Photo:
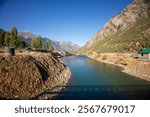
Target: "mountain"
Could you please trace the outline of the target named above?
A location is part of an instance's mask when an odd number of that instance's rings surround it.
[[[73,52],[78,50],[79,49],[79,45],[76,44],[72,42],[68,41],[59,41],[61,42],[58,41],[50,40],[52,49],[55,51],[62,51]],[[49,39],[45,37],[46,38],[42,38],[44,43],[48,42],[46,41],[49,40]]]
[[[44,37],[42,39],[43,44],[44,44],[48,41],[46,40],[50,40],[51,44],[51,48],[55,51],[62,51],[73,52],[79,49],[79,46],[76,44],[72,42],[68,41],[64,41],[60,42],[52,40],[48,39],[50,38]],[[38,36],[33,34],[30,32],[18,32],[18,37],[25,41],[28,45],[30,44],[31,40],[32,36],[33,37],[37,38]]]
[[[138,50],[146,47],[150,47],[150,0],[134,0],[131,4],[126,7],[121,13],[111,18],[104,26],[100,31],[96,33],[92,39],[88,42],[87,41],[86,45],[79,50],[80,53],[86,53],[84,52],[94,51],[99,53],[108,52],[130,52]]]
[[[4,32],[4,30],[0,28],[0,32]]]
[[[75,51],[79,49],[79,46],[76,44],[72,42],[68,41],[62,41],[60,42],[59,42],[61,49],[61,50],[66,51],[71,51],[69,52]]]
[[[31,39],[32,37],[36,37],[34,38],[38,37],[30,32],[18,32],[18,37],[24,41],[25,41],[28,46],[30,45]]]
[[[21,38],[27,39],[31,39],[33,37],[37,38],[35,37],[38,37],[30,32],[18,32],[18,36]]]

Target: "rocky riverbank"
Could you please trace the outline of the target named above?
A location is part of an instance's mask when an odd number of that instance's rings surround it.
[[[150,81],[150,62],[148,61],[139,60],[132,57],[131,58],[131,54],[127,54],[115,53],[108,53],[98,54],[94,52],[86,54],[84,54],[91,58],[99,61],[102,62],[115,65],[122,67],[123,69],[122,71],[131,75],[138,77],[142,79],[144,79],[148,81]]]
[[[62,87],[59,86],[63,86],[67,84],[71,74],[70,70],[62,63],[50,53],[32,52],[28,52],[26,53],[19,53],[15,55],[17,56],[9,56],[1,55],[0,58],[0,98],[3,99],[52,99],[57,94],[46,95],[45,97],[44,92],[58,92],[62,90]]]

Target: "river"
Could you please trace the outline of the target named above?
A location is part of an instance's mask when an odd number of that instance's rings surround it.
[[[86,100],[95,99],[150,99],[150,82],[135,77],[122,72],[120,67],[108,64],[102,63],[98,61],[92,59],[85,56],[68,56],[60,59],[62,61],[63,61],[66,66],[70,68],[72,75],[70,80],[68,84],[62,92],[55,98],[57,99],[70,99],[68,100],[77,99],[88,99]]]

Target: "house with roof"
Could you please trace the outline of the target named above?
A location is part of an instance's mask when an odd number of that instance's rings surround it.
[[[139,50],[138,53],[138,59],[146,60],[150,60],[150,48],[146,48],[148,49]]]

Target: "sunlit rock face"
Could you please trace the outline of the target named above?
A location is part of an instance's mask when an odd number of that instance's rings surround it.
[[[101,40],[110,35],[113,34],[119,30],[124,30],[133,24],[137,21],[141,19],[146,18],[150,16],[150,0],[134,0],[131,4],[126,7],[121,13],[111,18],[100,31],[96,33],[92,39],[88,42],[87,43],[85,46],[85,47],[89,47],[96,43],[97,41]]]

